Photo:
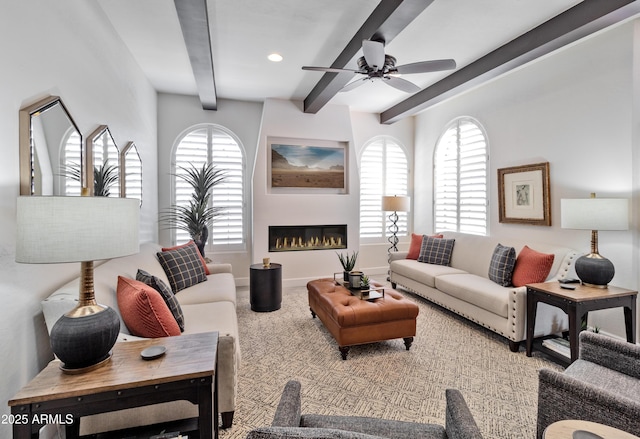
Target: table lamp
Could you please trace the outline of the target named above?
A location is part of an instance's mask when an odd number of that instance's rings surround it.
[[[119,315],[111,308],[98,304],[95,299],[93,279],[93,261],[130,255],[139,252],[138,230],[139,226],[139,200],[125,198],[83,197],[25,196],[17,198],[17,229],[16,262],[33,264],[81,262],[81,270],[78,306],[62,316],[51,329],[50,339],[53,352],[62,361],[61,370],[70,373],[80,373],[97,368],[109,360],[111,349],[115,343],[120,329]]]
[[[591,252],[577,259],[575,265],[576,274],[584,285],[605,288],[614,276],[615,270],[611,261],[599,254],[598,249],[598,230],[610,231],[617,230],[627,230],[629,225],[629,199],[613,198],[596,198],[594,192],[589,199],[561,199],[561,227],[567,229],[591,230]]]

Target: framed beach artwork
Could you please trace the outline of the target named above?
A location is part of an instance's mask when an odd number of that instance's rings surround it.
[[[498,169],[499,205],[499,222],[504,223],[514,223],[551,226],[550,197],[549,162]]]
[[[272,192],[309,192],[332,193],[347,193],[347,142],[277,138],[268,138],[269,168],[269,179]]]

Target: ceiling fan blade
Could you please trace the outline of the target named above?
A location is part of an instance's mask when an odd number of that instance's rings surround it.
[[[363,40],[362,46],[365,60],[369,66],[375,70],[380,70],[384,67],[385,61],[384,44],[380,42],[376,41],[367,40]]]
[[[425,61],[407,64],[396,67],[397,72],[401,74],[423,73],[430,72],[455,69],[456,68],[456,64],[455,60],[451,59],[443,59],[439,60],[435,60]]]
[[[367,79],[369,78],[362,78],[349,83],[344,86],[340,91],[341,92],[347,92],[352,90],[364,84]]]
[[[414,93],[420,90],[418,86],[409,81],[396,77],[391,76],[383,78],[385,83],[397,89],[407,93]]]
[[[331,68],[325,67],[303,66],[302,68],[303,70],[316,71],[328,72],[335,73],[342,73],[346,72],[351,73],[366,73],[359,70],[347,69]]]

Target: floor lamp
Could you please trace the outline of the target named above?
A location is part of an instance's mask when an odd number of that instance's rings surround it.
[[[393,212],[388,216],[391,223],[389,226],[389,231],[391,232],[391,236],[389,236],[388,240],[391,245],[388,249],[388,263],[391,263],[391,252],[398,252],[397,245],[399,241],[397,235],[399,229],[397,225],[398,217],[399,219],[397,212],[408,212],[410,209],[410,197],[404,196],[382,196],[382,210],[388,212]]]
[[[33,264],[81,262],[81,269],[78,306],[61,316],[51,330],[50,339],[53,352],[62,361],[61,370],[70,373],[79,373],[91,370],[105,363],[110,357],[110,351],[116,341],[120,327],[120,318],[113,309],[96,303],[93,280],[93,261],[114,258],[139,252],[138,234],[140,209],[138,199],[95,197],[24,196],[17,199],[17,229],[16,262]]]

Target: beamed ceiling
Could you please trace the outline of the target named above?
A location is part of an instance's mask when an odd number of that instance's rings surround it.
[[[638,0],[323,0],[97,0],[155,88],[160,92],[199,96],[203,108],[216,111],[219,99],[259,101],[271,98],[303,101],[304,112],[316,113],[328,104],[347,105],[355,111],[379,113],[381,123],[390,123],[415,114],[438,102],[593,34],[607,27],[622,23],[640,14]],[[408,95],[376,79],[348,92],[340,92],[342,87],[360,75],[349,73],[329,73],[301,70],[304,65],[358,70],[357,60],[362,56],[362,39],[384,40],[386,53],[397,58],[397,66],[427,60],[453,58],[457,65],[456,70],[402,75],[421,89]],[[266,59],[273,52],[281,54],[284,60],[275,63]]]

